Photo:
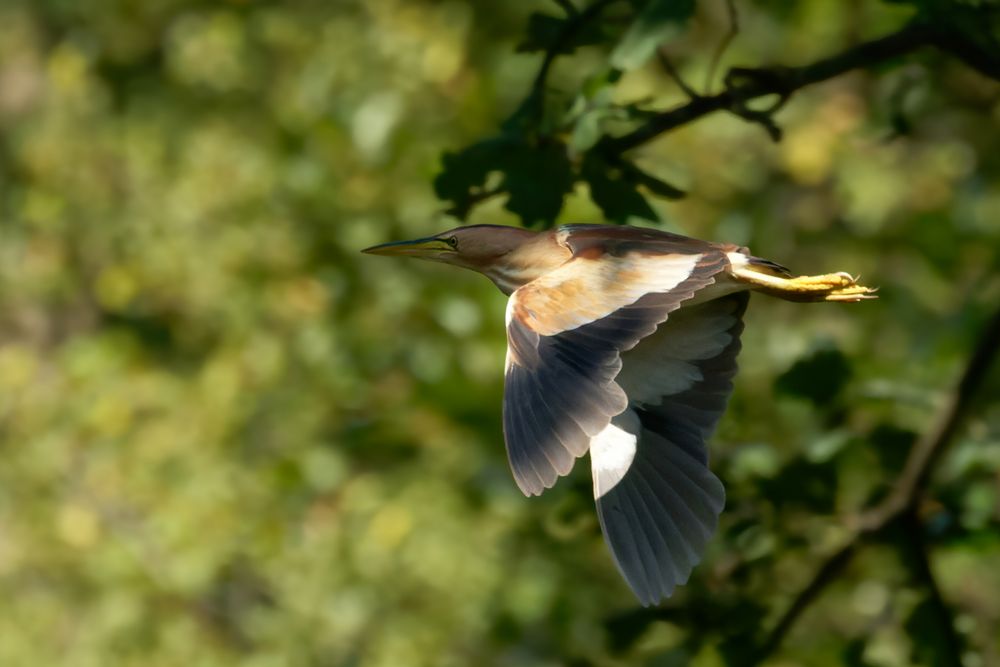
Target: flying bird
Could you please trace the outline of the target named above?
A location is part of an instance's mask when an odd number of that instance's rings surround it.
[[[528,496],[538,495],[571,471],[576,459],[589,452],[597,511],[602,531],[617,568],[643,605],[656,604],[686,582],[716,529],[726,496],[722,483],[709,469],[706,442],[720,419],[733,386],[745,310],[751,290],[793,301],[857,301],[874,298],[873,292],[847,273],[792,277],[782,265],[752,255],[746,247],[702,241],[654,229],[620,226],[573,224],[542,232],[497,225],[464,226],[421,239],[377,245],[362,251],[370,254],[414,257],[463,267],[487,275],[508,298],[506,311],[507,345],[503,407],[503,430],[510,467],[518,487]]]

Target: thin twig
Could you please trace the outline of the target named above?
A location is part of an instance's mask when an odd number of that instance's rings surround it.
[[[572,13],[568,13],[568,17],[552,45],[547,51],[533,81],[528,100],[534,100],[536,118],[542,118],[544,107],[544,95],[548,77],[556,58],[563,54],[563,49],[582,28],[601,14],[605,8],[620,0],[597,0],[581,11],[574,9]]]
[[[825,560],[808,584],[798,593],[764,641],[757,655],[760,660],[776,651],[791,628],[804,612],[836,578],[864,541],[883,531],[892,523],[915,511],[934,465],[951,442],[959,424],[983,385],[989,370],[1000,352],[1000,310],[998,310],[982,331],[957,387],[932,428],[914,445],[890,495],[855,522],[855,531],[843,547]]]
[[[962,667],[962,642],[955,628],[953,614],[944,598],[931,567],[923,524],[913,507],[902,515],[900,523],[907,546],[909,559],[916,581],[924,588],[942,638],[946,653],[937,657],[936,663],[945,667]]]
[[[662,68],[678,86],[691,100],[702,96],[686,83],[667,55],[662,49],[658,49],[656,53],[658,61]]]
[[[443,211],[444,214],[464,220],[471,209],[479,204],[496,196],[506,193],[506,190],[498,186],[490,189],[484,189],[471,193],[461,201]]]
[[[757,655],[758,660],[771,654],[778,648],[794,624],[800,616],[820,595],[824,589],[838,577],[848,564],[860,546],[858,541],[852,540],[835,553],[826,559],[812,579],[800,592],[782,615],[760,648]]]
[[[739,32],[739,28],[738,14],[733,0],[726,0],[726,4],[729,22],[729,27],[725,36],[716,48],[712,56],[703,88],[707,93],[711,93],[712,85],[719,62],[726,51]]]

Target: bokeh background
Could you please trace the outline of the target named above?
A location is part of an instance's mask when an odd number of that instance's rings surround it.
[[[844,518],[890,487],[916,435],[926,431],[954,388],[978,332],[1000,301],[1000,85],[939,54],[924,52],[870,72],[855,72],[799,93],[777,117],[787,136],[774,144],[760,128],[728,115],[711,116],[641,148],[639,161],[690,192],[681,202],[651,199],[665,229],[743,244],[802,273],[847,270],[882,288],[876,303],[807,305],[752,299],[734,398],[713,443],[713,465],[729,488],[728,508],[706,561],[657,615],[643,617],[607,555],[592,508],[586,464],[540,499],[523,499],[509,477],[500,433],[505,299],[483,278],[431,265],[361,256],[360,247],[454,227],[431,186],[442,155],[491,134],[529,90],[540,55],[516,52],[531,11],[556,11],[556,3],[440,2],[426,0],[68,2],[0,2],[0,664],[89,666],[722,665],[740,651],[740,638],[767,626],[847,535]],[[924,515],[933,564],[971,667],[1000,665],[1000,378],[994,371],[933,477]],[[868,545],[797,624],[772,665],[934,665],[934,631],[900,550],[887,541]],[[888,2],[738,2],[740,30],[720,66],[806,63],[900,26],[913,8]],[[725,3],[706,0],[668,55],[699,89],[728,24]],[[655,62],[627,74],[614,93],[621,102],[643,99],[662,108],[685,96]],[[558,62],[551,85],[572,88],[602,65],[608,53],[598,45]],[[600,221],[600,212],[578,185],[559,221]],[[500,198],[473,209],[470,221],[517,224]]]

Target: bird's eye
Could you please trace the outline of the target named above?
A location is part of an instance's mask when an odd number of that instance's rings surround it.
[[[456,237],[452,236],[454,237],[447,237],[444,239],[452,248],[457,249],[458,245],[458,241]]]

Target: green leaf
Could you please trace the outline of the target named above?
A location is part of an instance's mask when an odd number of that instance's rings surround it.
[[[868,439],[878,459],[880,465],[885,471],[894,473],[902,470],[909,453],[917,438],[917,434],[911,430],[903,429],[889,423],[883,423],[876,426],[869,435]]]
[[[584,153],[593,147],[604,135],[604,120],[617,116],[617,109],[613,104],[614,83],[620,78],[616,70],[608,69],[587,79],[566,115],[565,124],[572,125],[570,147],[578,154]]]
[[[520,217],[525,227],[541,223],[551,227],[562,208],[565,194],[571,190],[574,180],[565,144],[551,140],[535,148],[524,144],[512,146],[500,162],[504,176],[501,187],[510,194],[505,207]]]
[[[760,491],[763,497],[771,498],[783,508],[791,508],[796,506],[818,513],[827,514],[833,511],[835,504],[837,484],[837,472],[836,467],[827,463],[813,464],[803,457],[796,457],[784,466],[779,474],[772,479],[764,479],[759,482]]]
[[[775,384],[775,389],[779,392],[807,399],[818,406],[827,404],[839,395],[851,377],[851,368],[845,356],[836,348],[827,348],[818,350],[812,354],[796,361],[793,366],[779,377]]]
[[[452,213],[463,220],[468,212],[472,197],[484,189],[489,173],[499,170],[506,154],[517,144],[514,138],[504,135],[499,135],[476,143],[458,152],[445,152],[442,156],[442,169],[433,182],[434,191],[438,198],[453,203]]]
[[[640,67],[651,57],[658,47],[673,39],[683,31],[685,24],[694,12],[695,0],[650,0],[638,14],[629,28],[611,53],[610,64],[619,70],[630,70]]]
[[[602,210],[605,217],[609,220],[623,224],[631,217],[638,217],[654,221],[659,220],[659,216],[639,191],[635,182],[629,178],[628,172],[619,165],[611,165],[592,151],[584,160],[581,170],[582,177],[589,184],[591,198]]]
[[[524,226],[539,224],[552,225],[561,210],[565,194],[571,190],[574,180],[565,144],[551,140],[538,144],[531,144],[525,138],[509,134],[503,134],[474,144],[457,153],[447,152],[442,157],[442,170],[434,180],[434,191],[440,199],[452,202],[451,213],[464,219],[478,194],[482,193],[491,174],[502,174],[498,189],[509,194],[506,208],[520,217]]]
[[[904,626],[905,630],[912,640],[912,658],[914,663],[922,665],[944,665],[957,664],[955,660],[951,659],[954,653],[954,648],[941,624],[943,622],[950,622],[950,619],[943,619],[930,598],[925,596],[913,609]]]
[[[645,187],[653,193],[658,195],[667,199],[680,199],[686,196],[686,192],[669,183],[642,170],[632,163],[626,163],[622,166],[626,173],[632,181]]]
[[[853,639],[847,643],[842,652],[842,664],[846,667],[873,667],[872,663],[866,660],[864,656],[867,646],[865,639]]]
[[[577,153],[584,153],[595,146],[603,135],[603,122],[609,115],[607,108],[594,108],[581,113],[573,128],[570,139],[570,146]]]
[[[577,25],[575,17],[562,18],[534,11],[529,17],[526,37],[516,48],[517,52],[552,52],[558,54],[571,54],[579,47],[601,43],[604,39],[604,32],[601,22],[592,21]]]
[[[605,626],[609,640],[609,647],[612,653],[619,654],[623,653],[632,647],[654,623],[662,619],[656,608],[634,608],[614,614],[605,620]]]

